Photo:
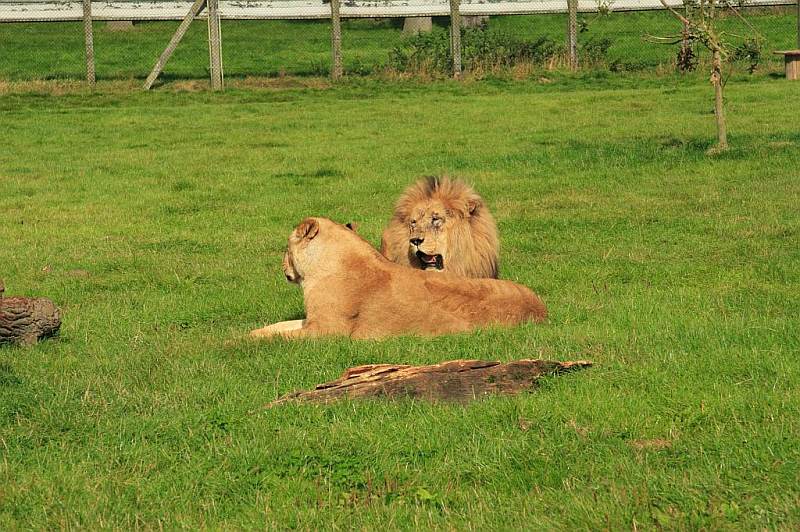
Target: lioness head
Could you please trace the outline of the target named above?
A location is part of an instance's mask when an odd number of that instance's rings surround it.
[[[308,217],[296,226],[289,236],[287,248],[283,258],[283,271],[286,278],[289,282],[301,284],[309,272],[324,270],[326,261],[330,261],[332,255],[336,255],[338,251],[352,246],[352,242],[364,240],[356,234],[356,224],[351,222],[342,225],[325,218],[314,218]],[[338,255],[347,255],[345,252]]]
[[[410,186],[403,194],[396,205],[394,216],[383,235],[382,252],[386,257],[395,262],[426,270],[440,271],[444,270],[471,277],[496,277],[498,244],[494,220],[479,195],[463,182],[443,177],[427,177]]]

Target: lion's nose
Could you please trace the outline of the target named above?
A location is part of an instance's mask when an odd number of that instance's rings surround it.
[[[424,240],[424,238],[416,237],[410,239],[410,243],[415,246],[419,246]]]

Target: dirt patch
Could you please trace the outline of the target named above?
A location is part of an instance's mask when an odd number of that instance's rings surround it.
[[[638,450],[661,450],[669,448],[672,446],[672,442],[668,440],[659,438],[655,438],[653,439],[639,439],[628,442],[630,446]]]

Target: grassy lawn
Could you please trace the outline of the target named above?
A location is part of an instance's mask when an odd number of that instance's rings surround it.
[[[728,85],[731,152],[712,159],[703,154],[714,138],[711,91],[705,80],[608,81],[574,78],[547,84],[503,82],[412,84],[356,80],[332,89],[231,89],[222,94],[161,89],[152,93],[126,92],[102,83],[94,94],[66,89],[64,94],[5,92],[0,99],[0,267],[8,294],[49,296],[63,307],[62,337],[28,349],[0,348],[0,529],[83,528],[533,528],[795,529],[800,526],[800,169],[800,129],[787,116],[784,102],[800,99],[800,84],[763,77]],[[279,264],[288,233],[307,214],[359,222],[361,234],[376,245],[398,193],[418,175],[432,173],[463,175],[483,194],[498,220],[502,244],[501,276],[526,284],[541,294],[552,312],[548,323],[429,339],[407,337],[375,342],[345,340],[251,343],[242,336],[254,326],[303,315],[301,293],[283,279]],[[350,365],[387,362],[422,364],[463,357],[509,360],[518,358],[593,359],[594,369],[547,380],[536,393],[480,401],[464,407],[401,401],[261,408],[280,394],[335,378]]]
[[[328,21],[223,21],[223,53],[225,73],[227,77],[328,74],[330,67],[330,27]],[[79,79],[85,76],[84,49],[82,23],[0,24],[0,79],[11,80],[65,78]],[[584,31],[578,37],[582,44],[610,39],[606,56],[597,68],[632,70],[650,70],[658,66],[671,70],[676,51],[675,47],[648,43],[642,38],[646,35],[666,36],[677,33],[680,28],[670,14],[662,12],[640,12],[636,13],[612,13],[606,16],[582,15]],[[111,32],[103,22],[95,24],[96,71],[99,79],[145,78],[178,25],[178,21],[141,23],[126,32]],[[373,73],[392,66],[391,51],[403,43],[403,35],[398,21],[346,20],[343,29],[343,48],[345,71],[355,74]],[[772,54],[772,50],[792,48],[796,41],[796,19],[793,10],[745,10],[747,19],[765,39],[761,63],[762,71],[781,67],[782,59]],[[208,68],[207,29],[204,20],[194,23],[165,69],[166,79],[206,77]],[[546,37],[563,44],[566,20],[564,15],[492,17],[490,30],[530,41]],[[735,17],[728,17],[723,25],[725,30],[740,35],[748,35],[753,33]],[[439,26],[435,31],[445,32]]]

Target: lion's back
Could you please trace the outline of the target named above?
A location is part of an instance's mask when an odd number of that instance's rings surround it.
[[[429,277],[424,281],[428,298],[425,306],[418,304],[418,308],[427,307],[427,312],[433,316],[452,316],[465,321],[471,326],[493,323],[515,324],[532,321],[541,323],[547,316],[546,307],[541,298],[527,287],[510,281],[491,279],[466,279],[450,274],[440,274],[420,272]]]

